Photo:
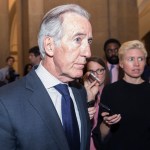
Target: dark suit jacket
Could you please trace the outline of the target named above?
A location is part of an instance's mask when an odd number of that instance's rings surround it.
[[[19,80],[9,84],[0,88],[0,149],[3,150],[69,150],[62,125],[58,115],[52,102],[49,96],[42,83],[33,69],[28,75]],[[73,91],[74,96],[75,96],[78,109],[81,121],[81,150],[88,150],[90,141],[90,123],[86,106],[86,93],[82,86],[78,85],[78,86],[74,83],[70,85]]]

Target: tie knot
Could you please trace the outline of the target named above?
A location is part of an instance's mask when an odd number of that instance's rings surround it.
[[[68,86],[65,84],[59,84],[53,87],[61,94],[64,95],[70,95],[69,92]]]
[[[111,65],[110,69],[111,71],[114,67],[114,65]]]

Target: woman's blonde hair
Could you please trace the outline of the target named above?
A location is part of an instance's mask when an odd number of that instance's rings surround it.
[[[118,53],[119,59],[120,60],[122,60],[124,55],[128,50],[133,49],[138,49],[142,51],[144,54],[146,59],[147,55],[147,52],[144,45],[141,41],[137,40],[132,40],[134,41],[130,41],[123,43],[119,49]]]

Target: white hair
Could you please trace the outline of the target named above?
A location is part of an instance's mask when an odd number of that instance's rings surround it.
[[[39,34],[38,37],[38,43],[40,51],[41,54],[44,59],[45,53],[45,52],[43,44],[45,36],[49,36],[53,38],[56,45],[58,46],[59,43],[63,35],[62,30],[63,32],[62,25],[63,21],[63,17],[60,17],[65,13],[71,12],[76,13],[88,19],[89,21],[90,16],[88,12],[84,9],[78,5],[74,4],[68,4],[66,5],[62,5],[54,8],[48,12],[46,14],[43,18],[40,28]]]

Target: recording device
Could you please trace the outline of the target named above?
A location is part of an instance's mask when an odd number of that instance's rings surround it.
[[[97,81],[100,83],[99,77],[98,79],[94,74],[95,73],[90,72],[89,77],[90,82],[91,80],[94,81],[96,80]]]
[[[100,103],[100,111],[103,112],[108,112],[110,114],[108,115],[113,115],[114,114],[108,106],[103,104],[104,103]]]

